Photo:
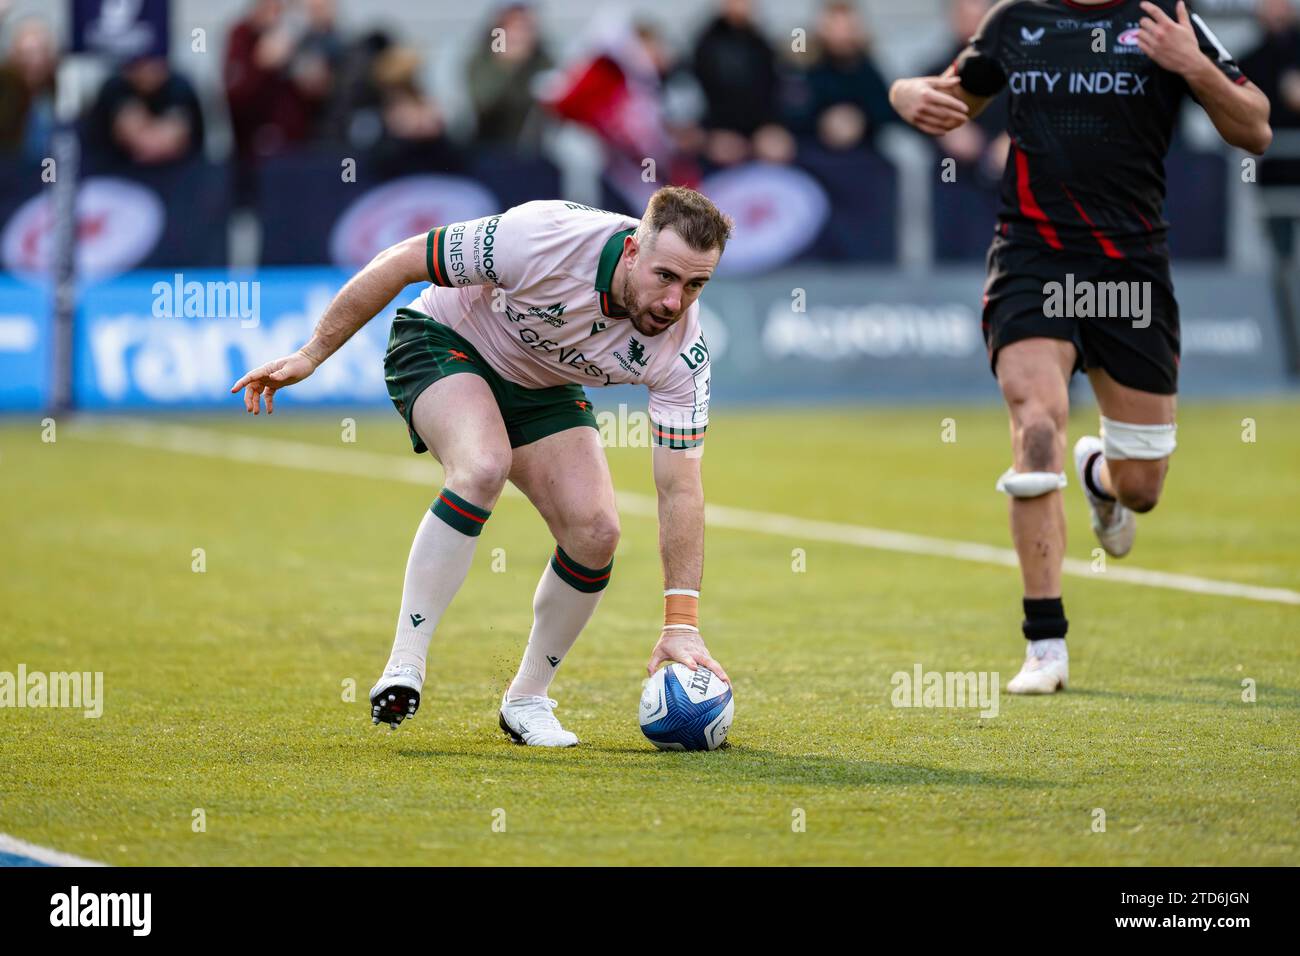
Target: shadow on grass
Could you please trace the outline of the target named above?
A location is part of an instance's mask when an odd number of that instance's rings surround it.
[[[457,753],[426,749],[404,749],[397,752],[400,757],[417,760],[458,759],[495,765],[510,764],[528,768],[530,772],[553,771],[560,773],[583,772],[602,776],[653,773],[659,781],[668,776],[703,785],[720,783],[857,788],[868,786],[961,786],[1024,790],[1054,788],[1070,784],[1068,780],[1010,776],[974,770],[902,762],[893,763],[818,755],[792,755],[739,744],[710,753],[694,752],[662,752],[636,747],[589,745],[554,752],[533,760],[534,752],[523,749],[497,752]]]

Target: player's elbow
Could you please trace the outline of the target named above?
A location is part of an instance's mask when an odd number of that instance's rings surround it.
[[[1265,121],[1258,124],[1246,141],[1237,145],[1255,155],[1262,155],[1271,144],[1273,137],[1273,132],[1269,123]]]

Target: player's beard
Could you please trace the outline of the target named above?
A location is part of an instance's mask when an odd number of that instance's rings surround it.
[[[649,314],[643,314],[639,297],[632,282],[630,273],[625,277],[622,289],[623,306],[629,314],[631,322],[639,334],[649,337],[654,337],[668,330],[678,320],[674,318],[673,322],[666,325],[658,324],[658,319]]]

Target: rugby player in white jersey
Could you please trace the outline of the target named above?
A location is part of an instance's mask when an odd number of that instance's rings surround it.
[[[638,383],[648,386],[666,619],[647,666],[648,673],[670,660],[728,677],[701,640],[697,605],[703,567],[704,506],[700,454],[708,418],[710,365],[696,301],[721,257],[732,223],[697,191],[670,186],[655,192],[641,221],[561,200],[530,202],[493,216],[438,227],[382,251],[342,288],[301,350],[248,372],[231,389],[243,392],[247,412],[272,411],[275,391],[303,380],[411,282],[432,282],[393,322],[385,364],[389,395],[407,424],[415,452],[429,451],[444,465],[445,483],[420,524],[410,551],[391,656],[370,696],[373,720],[395,728],[418,709],[432,634],[467,575],[480,533],[508,480],[524,493],[545,520],[557,543],[533,598],[534,622],[521,663],[500,704],[499,725],[518,744],[571,747],[579,739],[558,722],[549,690],[554,675],[594,612],[611,575],[620,529],[611,478],[584,386]]]

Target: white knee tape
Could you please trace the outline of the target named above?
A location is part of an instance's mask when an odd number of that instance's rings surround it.
[[[1124,423],[1100,416],[1104,457],[1109,460],[1137,459],[1142,460],[1156,460],[1168,457],[1176,449],[1176,423],[1152,425]]]
[[[995,489],[1016,498],[1035,498],[1066,487],[1066,477],[1064,473],[1042,472],[1017,472],[1012,466],[998,480]]]

